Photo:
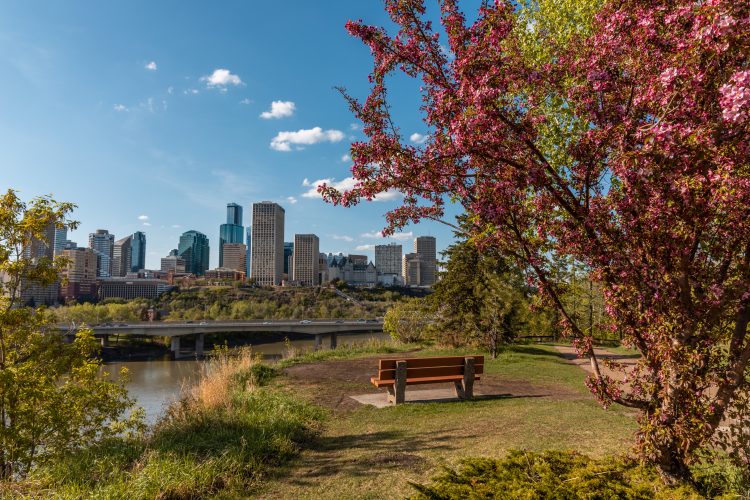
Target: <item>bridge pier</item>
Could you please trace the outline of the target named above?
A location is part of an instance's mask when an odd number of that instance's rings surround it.
[[[172,336],[171,339],[170,349],[171,355],[173,359],[177,359],[179,357],[180,353],[180,337],[178,336]]]
[[[197,334],[195,340],[195,353],[196,357],[203,357],[204,353],[204,339],[205,335],[201,333],[202,334]]]
[[[105,348],[110,346],[109,341],[109,335],[102,335],[100,338],[100,343],[102,348]]]
[[[332,332],[331,334],[330,343],[330,348],[332,349],[336,349],[337,345],[337,334],[336,332]]]
[[[315,334],[314,345],[314,351],[317,351],[321,349],[322,345],[322,334]]]

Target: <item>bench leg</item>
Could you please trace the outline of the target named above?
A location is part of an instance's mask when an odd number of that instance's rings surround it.
[[[473,389],[475,377],[475,357],[466,357],[464,361],[464,369],[463,390],[465,399],[473,399]]]
[[[465,394],[462,382],[454,382],[454,386],[456,395],[457,398],[461,399],[465,399]]]
[[[407,361],[396,361],[396,367],[395,384],[394,388],[395,392],[395,404],[400,404],[405,402],[405,393],[407,373]]]

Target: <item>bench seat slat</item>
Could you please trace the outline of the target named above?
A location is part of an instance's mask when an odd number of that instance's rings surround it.
[[[441,376],[462,375],[464,372],[464,366],[441,366],[418,368],[411,368],[407,363],[407,379],[412,378],[418,378],[436,376]],[[378,379],[395,379],[395,374],[396,370],[378,370]],[[483,374],[483,365],[475,365],[475,374]]]
[[[463,366],[465,357],[473,357],[475,360],[475,365],[483,365],[484,359],[483,355],[477,356],[451,356],[443,357],[421,358],[403,358],[379,359],[379,370],[395,370],[397,361],[407,361],[408,368],[421,368],[443,366]]]
[[[463,375],[454,375],[452,376],[437,376],[413,378],[407,378],[406,385],[411,385],[430,384],[444,382],[463,381]],[[382,387],[392,386],[396,383],[394,379],[379,379],[375,377],[371,377],[371,382],[374,386],[379,388]],[[480,380],[480,376],[475,375],[475,380]]]

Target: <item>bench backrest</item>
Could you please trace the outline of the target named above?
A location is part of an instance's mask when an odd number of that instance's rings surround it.
[[[434,377],[461,375],[464,373],[464,361],[465,357],[473,357],[475,365],[475,374],[479,375],[483,373],[484,355],[478,356],[461,356],[418,358],[403,358],[383,359],[379,360],[378,379],[383,380],[390,380],[395,379],[396,361],[407,361],[407,379],[413,378]]]

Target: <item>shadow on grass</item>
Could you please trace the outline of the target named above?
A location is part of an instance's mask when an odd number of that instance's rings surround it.
[[[449,451],[457,449],[460,445],[455,434],[446,432],[421,435],[395,430],[361,434],[349,434],[341,436],[317,437],[306,444],[309,452],[301,465],[300,474],[286,478],[290,483],[301,486],[317,483],[320,478],[335,475],[350,477],[364,477],[386,470],[405,467],[416,468],[423,468],[427,461],[420,453],[427,451]],[[469,439],[478,437],[474,435],[462,435],[460,439]]]

